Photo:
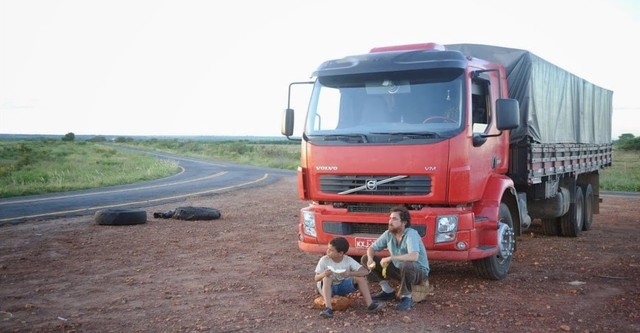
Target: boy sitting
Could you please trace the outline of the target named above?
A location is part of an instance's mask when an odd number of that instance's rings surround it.
[[[325,304],[325,309],[319,314],[325,318],[329,318],[333,317],[333,310],[331,304],[331,299],[333,295],[345,296],[359,289],[363,296],[369,312],[375,312],[381,309],[383,305],[372,300],[366,277],[369,271],[359,263],[351,257],[345,254],[349,248],[349,243],[344,237],[338,237],[331,240],[329,244],[325,255],[321,257],[317,264],[315,271],[315,281],[323,284],[322,285],[321,293]]]

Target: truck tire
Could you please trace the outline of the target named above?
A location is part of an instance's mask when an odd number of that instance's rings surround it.
[[[500,280],[506,277],[510,267],[513,257],[513,253],[515,249],[516,238],[513,229],[513,221],[511,213],[508,207],[505,203],[501,203],[499,208],[498,227],[498,244],[499,250],[497,254],[493,256],[473,261],[473,264],[478,274],[484,278],[494,280]]]
[[[582,184],[581,186],[583,190],[584,194],[584,206],[583,221],[583,225],[582,230],[585,231],[590,230],[592,226],[594,210],[594,197],[593,190],[591,184]]]
[[[146,211],[142,210],[124,209],[104,209],[96,212],[94,216],[95,222],[100,225],[130,225],[143,224],[147,222],[147,215]]]
[[[561,228],[560,227],[560,219],[558,218],[542,218],[541,220],[542,224],[543,234],[549,236],[556,236],[560,235]]]
[[[577,237],[581,233],[583,226],[584,222],[583,218],[584,210],[584,198],[582,188],[579,186],[575,186],[575,200],[570,205],[569,210],[566,214],[561,217],[561,232],[562,236],[569,237]]]

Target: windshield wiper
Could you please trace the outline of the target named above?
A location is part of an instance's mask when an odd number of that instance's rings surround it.
[[[368,143],[368,139],[366,135],[362,134],[337,134],[335,135],[327,135],[322,137],[324,141],[336,141],[353,142],[355,138],[358,142]]]
[[[432,138],[438,138],[441,136],[434,132],[427,132],[423,131],[419,132],[375,132],[370,134],[387,135],[402,137],[402,139],[409,139]]]

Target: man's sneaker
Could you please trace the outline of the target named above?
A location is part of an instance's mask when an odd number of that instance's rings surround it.
[[[396,310],[401,311],[405,311],[410,309],[414,304],[414,303],[411,297],[402,297],[400,301],[396,306]]]
[[[374,295],[372,295],[372,299],[375,300],[391,300],[395,299],[395,293],[393,292],[389,292],[389,293],[382,291]]]
[[[321,317],[328,318],[332,318],[333,316],[333,310],[330,308],[325,308],[320,314]]]
[[[367,308],[368,312],[373,313],[378,311],[384,307],[384,304],[373,301]]]

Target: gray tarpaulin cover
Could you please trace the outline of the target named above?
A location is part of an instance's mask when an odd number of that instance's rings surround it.
[[[525,50],[477,44],[453,44],[444,46],[448,49],[461,51],[465,55],[500,64],[506,67],[510,98],[519,100],[521,115],[521,126],[511,131],[511,142],[515,143],[529,137],[532,142],[541,143],[593,143],[600,144],[611,143],[612,91],[597,86]]]

